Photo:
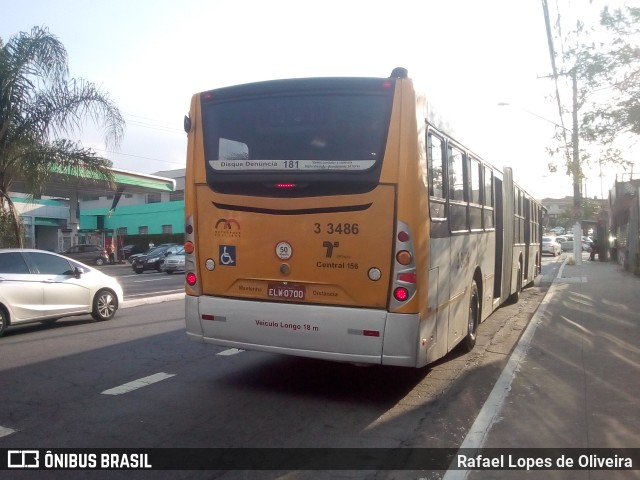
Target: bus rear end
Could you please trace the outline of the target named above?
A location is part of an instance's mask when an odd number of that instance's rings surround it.
[[[189,338],[218,345],[348,362],[414,365],[417,333],[416,316],[391,314],[415,293],[415,269],[410,232],[396,221],[397,184],[381,180],[394,109],[395,79],[328,78],[274,81],[224,88],[194,95],[186,126],[189,136],[185,202],[187,260],[186,321]]]

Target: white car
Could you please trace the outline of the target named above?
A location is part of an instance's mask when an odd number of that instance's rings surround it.
[[[59,318],[86,314],[91,314],[95,320],[107,320],[112,318],[123,300],[123,289],[116,279],[86,265],[54,253],[33,249],[0,249],[0,335],[10,326],[34,322],[53,323]]]
[[[556,239],[556,237],[547,236],[543,236],[542,241],[542,253],[548,253],[554,256],[556,256],[560,254],[562,250],[561,245]]]

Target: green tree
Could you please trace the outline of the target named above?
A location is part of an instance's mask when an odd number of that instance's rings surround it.
[[[608,34],[609,42],[603,43],[586,52],[585,59],[591,67],[585,71],[585,80],[596,89],[609,89],[610,94],[605,101],[594,101],[593,108],[585,117],[585,138],[592,140],[598,138],[607,143],[612,143],[618,135],[631,134],[640,136],[640,7],[627,7],[610,11],[607,7],[602,11],[600,24]]]
[[[574,183],[580,184],[583,176],[583,165],[594,165],[592,155],[595,150],[599,150],[595,165],[617,164],[627,168],[633,165],[633,161],[626,157],[620,147],[620,140],[627,140],[640,133],[640,8],[625,7],[614,11],[604,8],[598,25],[586,26],[580,19],[565,38],[560,38],[561,22],[556,22],[557,38],[562,45],[561,71],[557,75],[571,80],[572,92],[563,97],[572,99],[571,104],[565,100],[561,106],[561,115],[572,114],[572,128],[559,129],[556,136],[559,146],[549,149],[550,154],[564,154],[568,173],[574,177]],[[557,168],[554,164],[550,164],[551,169]],[[568,139],[568,132],[574,133]]]
[[[593,221],[597,219],[602,210],[602,207],[600,203],[591,199],[584,199],[581,203],[581,219]],[[556,218],[556,226],[561,226],[568,230],[571,230],[576,217],[573,205],[567,205]]]
[[[0,209],[6,213],[1,217],[6,223],[7,211],[12,224],[14,244],[22,247],[21,227],[18,214],[9,196],[12,182],[20,177],[26,184],[27,194],[36,195],[41,193],[52,172],[64,173],[70,176],[79,176],[112,182],[111,162],[67,137],[76,135],[88,119],[104,131],[107,145],[117,147],[122,139],[124,131],[124,121],[117,107],[106,92],[94,84],[81,79],[68,79],[68,60],[66,50],[61,42],[44,27],[34,27],[29,33],[21,32],[5,43],[0,38]]]

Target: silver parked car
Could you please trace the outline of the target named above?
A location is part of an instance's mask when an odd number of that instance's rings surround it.
[[[180,248],[176,253],[170,255],[165,258],[163,263],[161,266],[161,270],[169,274],[179,271],[185,271],[185,252],[184,248]]]
[[[561,243],[562,251],[572,252],[574,248],[574,239],[573,235],[564,235],[565,240]],[[581,239],[581,251],[590,251],[591,246],[591,242]]]
[[[0,249],[0,336],[9,326],[33,322],[54,323],[58,318],[87,314],[91,314],[95,320],[107,320],[112,318],[123,300],[123,290],[117,280],[89,266],[54,253],[35,249]]]

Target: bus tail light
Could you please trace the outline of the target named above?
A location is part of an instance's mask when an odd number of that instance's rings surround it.
[[[416,284],[417,280],[417,276],[415,272],[406,272],[408,273],[403,273],[399,274],[397,280],[400,282],[408,283],[412,284]]]
[[[198,276],[197,257],[195,245],[195,238],[196,236],[194,224],[194,218],[191,214],[185,217],[185,239],[184,243],[185,259],[185,278],[187,293],[194,295],[197,294],[201,294],[200,287],[197,285],[198,281]]]
[[[396,254],[396,258],[397,262],[404,266],[409,265],[412,261],[413,260],[412,256],[410,252],[406,250],[401,250]]]
[[[401,287],[397,287],[394,291],[394,298],[399,302],[405,302],[409,297],[409,292],[407,288]]]
[[[411,231],[408,225],[398,220],[396,228],[394,273],[393,277],[395,280],[392,286],[392,297],[390,301],[390,310],[399,308],[414,297],[417,289],[417,277],[414,250]]]

